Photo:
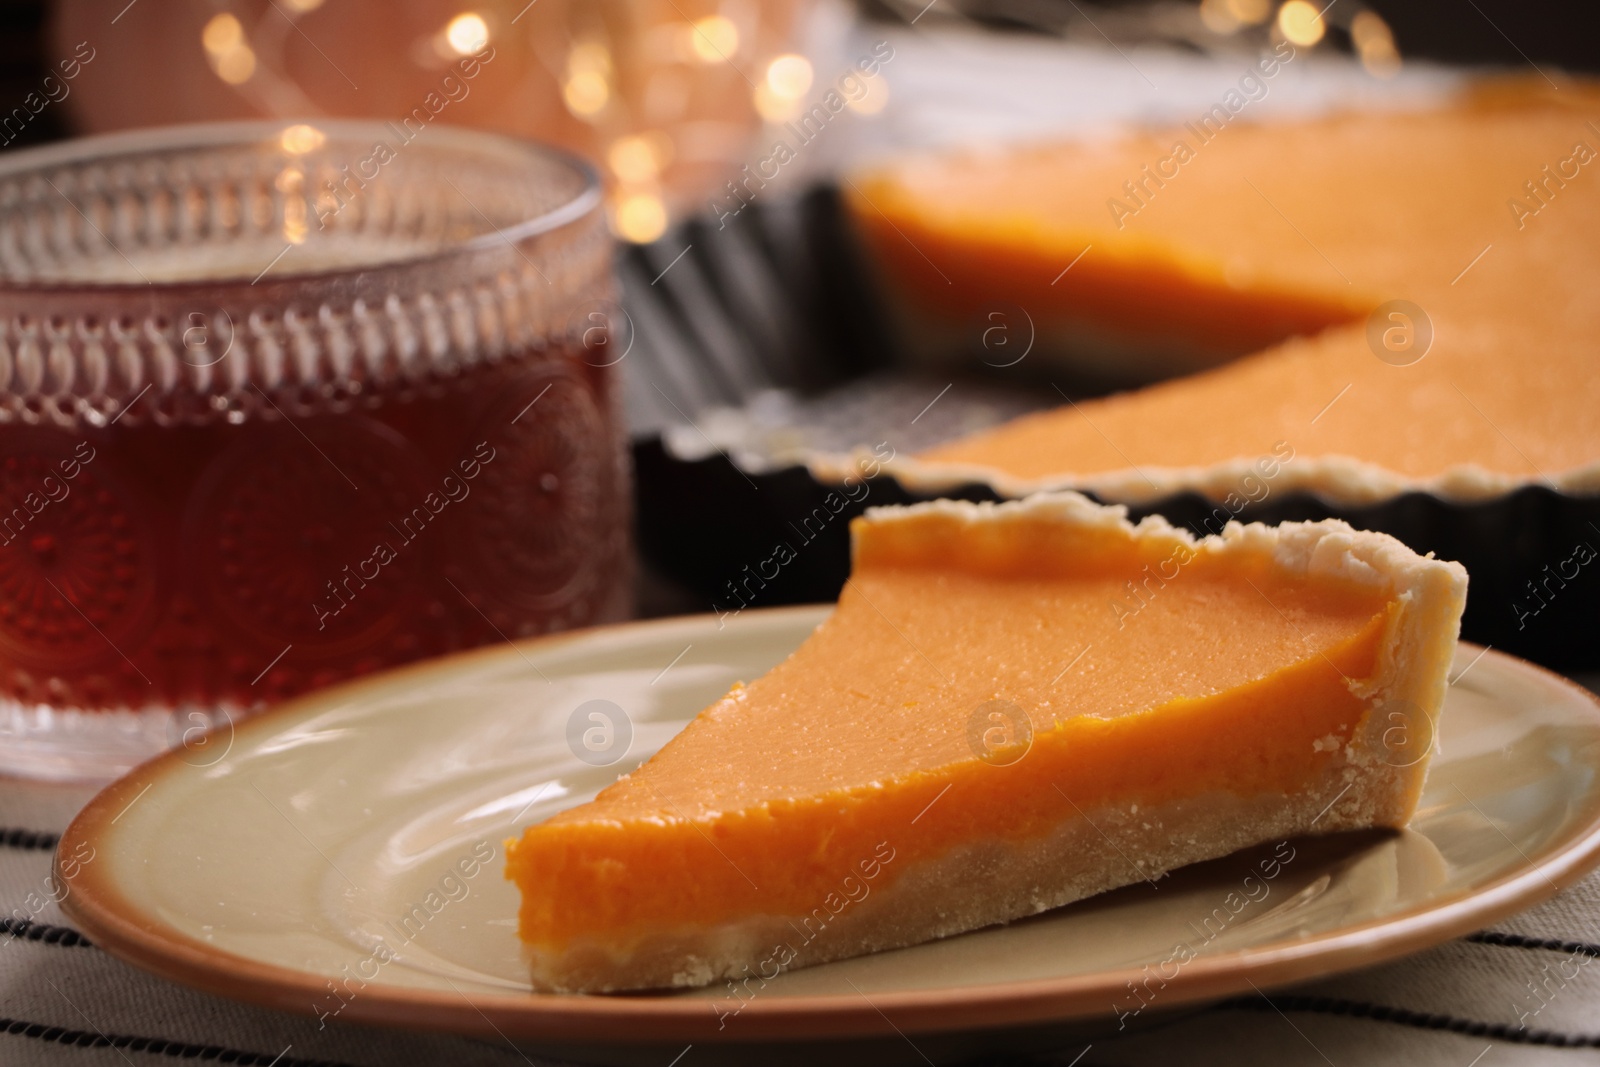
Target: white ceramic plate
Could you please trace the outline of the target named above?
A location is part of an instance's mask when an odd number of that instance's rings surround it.
[[[1600,707],[1585,690],[1519,660],[1463,645],[1443,722],[1441,746],[1418,814],[1408,832],[1299,840],[1267,896],[1205,926],[1267,852],[1242,853],[1027,920],[917,947],[783,974],[735,1013],[726,989],[629,996],[547,996],[530,992],[515,930],[517,890],[502,878],[504,839],[593,793],[650,755],[734,681],[756,677],[797,647],[828,609],[813,607],[745,612],[722,628],[711,616],[632,624],[505,646],[437,660],[309,696],[145,765],[99,795],[64,835],[59,855],[78,858],[66,910],[98,944],[135,965],[212,992],[294,1011],[383,1024],[518,1036],[549,1044],[847,1038],[1059,1023],[1115,1026],[1141,968],[1167,960],[1180,939],[1201,952],[1161,989],[1150,1012],[1379,962],[1479,928],[1576,880],[1600,855]],[[628,757],[604,768],[577,759],[567,737],[571,713],[591,698],[615,702],[633,722]]]

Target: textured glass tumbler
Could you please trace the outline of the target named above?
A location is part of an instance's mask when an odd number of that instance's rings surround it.
[[[450,128],[338,122],[315,126],[256,123],[168,128],[10,154],[0,165],[0,772],[46,777],[106,777],[175,744],[195,763],[222,759],[235,719],[295,693],[423,656],[623,617],[631,605],[629,475],[617,384],[610,252],[595,175],[549,148]]]

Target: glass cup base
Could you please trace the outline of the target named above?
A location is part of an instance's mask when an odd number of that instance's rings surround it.
[[[231,738],[232,712],[194,707],[88,711],[27,704],[0,697],[0,773],[42,780],[108,782],[143,762],[172,748],[183,747],[192,761],[204,765],[220,760]],[[229,727],[209,734],[214,727]]]

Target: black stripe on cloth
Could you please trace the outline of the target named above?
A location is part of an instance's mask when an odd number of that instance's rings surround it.
[[[0,828],[0,846],[25,850],[53,850],[59,842],[59,834],[15,828]]]
[[[1533,938],[1517,934],[1488,931],[1481,931],[1464,937],[1466,941],[1496,946],[1560,952],[1571,954],[1580,954],[1600,959],[1600,944],[1583,942]]]
[[[0,1034],[12,1034],[68,1046],[87,1048],[113,1048],[169,1057],[221,1062],[249,1067],[353,1067],[336,1061],[316,1060],[232,1049],[222,1046],[193,1044],[157,1038],[103,1033],[70,1029],[25,1021],[0,1018]]]
[[[78,931],[67,927],[34,922],[28,919],[7,918],[0,918],[0,935],[67,947],[92,947],[92,943]]]
[[[1317,1013],[1366,1019],[1429,1030],[1444,1031],[1519,1044],[1561,1047],[1600,1047],[1600,1034],[1567,1034],[1545,1030],[1519,1028],[1503,1023],[1493,1023],[1337,998],[1285,995],[1269,1001],[1264,997],[1236,997],[1216,1005],[1217,1010],[1238,1010],[1262,1012],[1289,1011]]]

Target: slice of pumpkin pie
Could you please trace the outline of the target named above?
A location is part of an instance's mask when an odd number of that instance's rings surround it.
[[[1419,556],[1388,536],[1357,531],[1342,522],[1238,526],[1201,540],[1154,517],[1132,526],[1123,511],[1065,492],[1000,505],[945,502],[872,510],[852,524],[854,567],[834,613],[780,666],[708,707],[651,760],[586,803],[532,827],[509,845],[507,875],[522,888],[520,930],[541,990],[600,991],[699,985],[914,944],[1025,916],[1261,842],[1302,834],[1406,824],[1422,786],[1466,591],[1462,566]]]

